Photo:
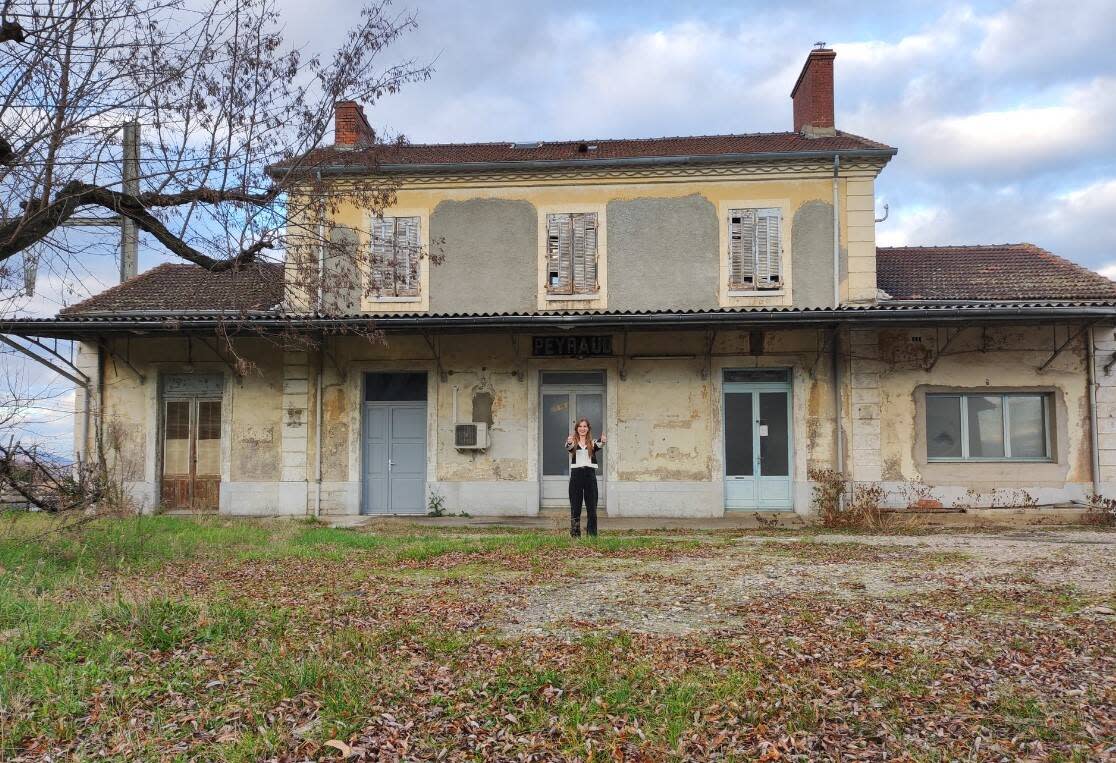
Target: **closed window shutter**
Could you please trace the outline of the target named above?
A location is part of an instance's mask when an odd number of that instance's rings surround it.
[[[758,290],[777,289],[782,287],[782,256],[780,209],[736,209],[729,212],[729,289]]]
[[[738,209],[730,211],[729,262],[729,288],[748,290],[755,288],[755,244],[756,210]]]
[[[412,296],[419,293],[418,268],[420,256],[419,217],[388,217],[373,220],[371,227],[371,259],[370,270],[371,292],[378,296]]]
[[[757,222],[757,288],[764,289],[776,289],[782,286],[781,268],[781,228],[780,213],[778,209],[762,210]]]
[[[594,293],[598,292],[597,277],[597,213],[559,213],[547,215],[547,268],[546,287],[549,294],[573,294]]]
[[[411,296],[418,293],[419,236],[419,217],[403,217],[395,219],[395,270],[394,274],[395,292],[397,296]]]
[[[377,295],[382,294],[387,290],[388,295],[393,293],[392,277],[394,230],[394,218],[389,218],[373,220],[371,228],[371,252],[370,273],[371,287],[370,291]]]
[[[574,292],[579,293],[593,293],[597,291],[597,213],[573,214],[573,270]]]
[[[571,258],[572,248],[571,214],[550,214],[547,218],[547,291],[553,294],[567,294],[571,292],[573,283]]]

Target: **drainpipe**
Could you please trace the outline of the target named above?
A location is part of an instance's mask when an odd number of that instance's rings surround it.
[[[319,347],[318,357],[319,363],[316,376],[316,406],[315,427],[316,449],[316,495],[314,507],[314,517],[321,516],[321,510],[323,462],[322,456],[323,434],[322,418],[324,409],[322,396],[323,390],[324,360],[325,360],[324,345],[326,339],[324,335],[320,339],[323,345]]]
[[[324,271],[326,255],[326,245],[324,240],[325,230],[324,212],[319,203],[317,227],[317,232],[319,237],[318,248],[318,284],[315,307],[315,312],[321,313],[324,312]],[[316,171],[318,186],[321,187],[321,171],[319,167]]]
[[[833,156],[833,177],[832,182],[833,206],[833,306],[837,309],[840,305],[840,260],[839,237],[839,206],[838,175],[840,167],[840,157],[837,153]]]
[[[1099,438],[1097,417],[1097,399],[1096,364],[1094,338],[1094,327],[1090,325],[1086,333],[1088,371],[1087,375],[1088,383],[1088,400],[1090,424],[1091,474],[1093,495],[1101,494],[1100,483]]]
[[[839,325],[834,327],[831,355],[834,396],[835,420],[835,469],[838,473],[843,475],[845,470],[845,459],[843,437],[842,385],[839,347],[840,341],[840,330]]]

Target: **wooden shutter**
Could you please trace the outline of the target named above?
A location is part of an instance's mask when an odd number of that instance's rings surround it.
[[[762,290],[783,288],[780,209],[733,209],[729,213],[729,288],[743,290]]]
[[[419,230],[419,217],[402,217],[395,219],[395,247],[394,278],[395,292],[396,296],[410,296],[418,294],[419,289],[418,272],[420,253]]]
[[[573,283],[572,264],[572,223],[570,213],[548,214],[547,221],[547,292],[553,294],[568,294],[572,292]]]
[[[372,220],[371,230],[371,291],[377,296],[411,296],[419,293],[418,267],[421,253],[418,217],[386,217]]]
[[[394,218],[377,218],[372,221],[371,230],[371,260],[369,269],[372,293],[377,295],[394,294],[391,274],[394,257],[393,253],[395,233]]]
[[[548,294],[591,294],[597,292],[597,213],[559,213],[547,215],[547,267],[546,286]]]
[[[778,289],[782,287],[781,259],[782,246],[781,241],[781,228],[780,209],[766,209],[761,211],[757,219],[757,289]]]
[[[573,215],[572,247],[573,283],[575,293],[595,293],[597,289],[597,213],[581,213]]]
[[[729,288],[733,289],[750,290],[755,288],[755,245],[756,211],[748,209],[730,210],[729,227]]]

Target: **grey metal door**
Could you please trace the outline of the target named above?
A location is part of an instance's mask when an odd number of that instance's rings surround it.
[[[363,481],[362,514],[391,514],[424,513],[426,509],[425,494],[426,462],[426,403],[364,403]]]

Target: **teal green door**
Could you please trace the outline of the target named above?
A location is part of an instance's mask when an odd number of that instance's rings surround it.
[[[793,510],[793,438],[790,375],[785,369],[740,369],[725,371],[723,387],[723,420],[725,508],[735,510]]]

